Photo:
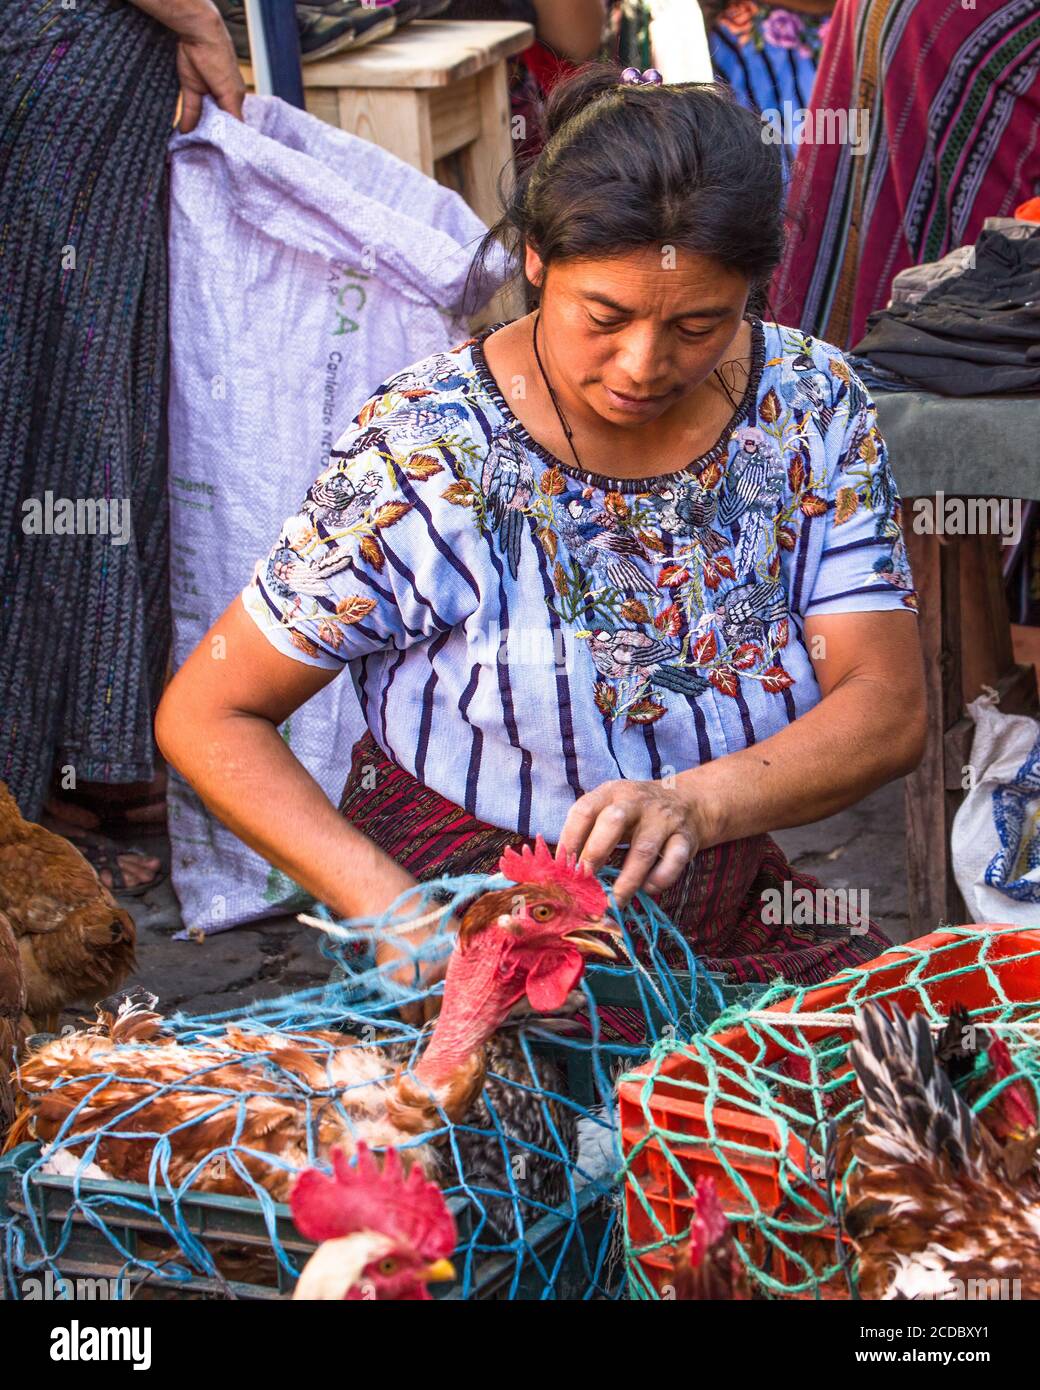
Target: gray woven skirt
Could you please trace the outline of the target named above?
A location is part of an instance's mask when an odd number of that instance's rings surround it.
[[[163,679],[169,643],[165,407],[167,367],[167,280],[164,203],[166,147],[176,108],[175,40],[169,32],[124,0],[77,0],[75,8],[62,8],[59,0],[5,0],[0,40],[0,772],[27,815],[37,815],[55,767],[72,767],[77,781],[130,782],[153,776],[152,717]]]

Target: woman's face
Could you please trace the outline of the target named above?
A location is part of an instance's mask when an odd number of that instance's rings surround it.
[[[552,362],[554,385],[607,422],[624,428],[653,422],[693,392],[725,358],[742,323],[750,285],[745,277],[712,259],[674,248],[651,247],[612,257],[558,261],[546,268],[529,247],[525,265],[529,280],[541,288],[542,335]]]

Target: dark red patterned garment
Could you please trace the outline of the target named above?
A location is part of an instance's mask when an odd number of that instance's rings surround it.
[[[786,255],[772,282],[771,309],[781,321],[847,350],[862,339],[869,315],[887,305],[894,277],[908,266],[939,260],[954,248],[976,242],[987,216],[1011,216],[1016,206],[1040,191],[1040,4],[1032,0],[842,0],[829,27],[790,184],[788,210],[799,233],[788,238]],[[862,139],[834,138],[839,115],[849,133],[853,114],[867,123]]]
[[[861,964],[888,949],[889,942],[873,923],[858,935],[845,926],[769,924],[763,921],[762,896],[769,888],[783,891],[784,882],[813,891],[819,886],[813,878],[796,872],[771,837],[762,835],[721,845],[697,855],[679,882],[660,896],[660,907],[683,934],[704,967],[739,983],[765,982],[777,978],[800,984],[820,983],[846,966]],[[420,882],[446,875],[494,872],[504,848],[525,843],[523,837],[487,824],[421,783],[386,756],[369,732],[354,747],[351,770],[338,809],[352,824]],[[625,851],[618,851],[610,862],[619,868]]]

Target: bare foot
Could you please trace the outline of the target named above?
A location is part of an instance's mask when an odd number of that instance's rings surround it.
[[[116,859],[123,888],[130,889],[153,884],[158,878],[162,867],[161,862],[157,857],[133,852],[116,852]],[[111,870],[102,866],[98,871],[100,880],[112,891],[120,891],[115,887],[114,880],[115,876]]]

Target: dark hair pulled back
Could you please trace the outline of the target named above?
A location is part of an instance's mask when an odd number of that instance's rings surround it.
[[[750,308],[761,312],[768,283],[781,258],[784,240],[782,164],[779,148],[763,139],[763,121],[736,101],[727,87],[717,84],[623,85],[614,65],[591,65],[555,87],[544,108],[542,151],[519,172],[502,217],[485,239],[485,254],[497,239],[522,260],[523,247],[532,246],[546,265],[571,258],[617,254],[647,246],[668,245],[706,256],[745,276],[751,284]]]

